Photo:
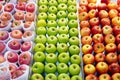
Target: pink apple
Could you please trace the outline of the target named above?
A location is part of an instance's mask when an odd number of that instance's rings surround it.
[[[2,52],[4,51],[6,47],[5,43],[4,43],[0,41],[0,53],[4,53]]]
[[[9,69],[12,75],[13,73],[14,72],[17,70],[17,65],[15,64],[9,64]]]
[[[8,26],[9,22],[7,21],[1,21],[0,24],[0,28],[4,28]]]
[[[27,51],[30,50],[30,49],[32,46],[31,42],[27,41],[23,43],[21,47],[22,52],[23,51]]]
[[[8,51],[7,57],[8,61],[12,63],[19,61],[18,60],[18,54],[15,52],[11,52],[13,51],[9,52]]]
[[[33,3],[28,3],[28,5],[26,7],[26,11],[28,12],[32,12],[32,14],[35,10],[35,4]]]
[[[0,55],[0,63],[2,63],[6,61],[7,60],[3,57],[5,56]]]
[[[34,21],[35,17],[35,14],[33,13],[27,12],[29,13],[26,13],[25,17],[25,21],[32,21],[30,22]]]
[[[16,4],[16,9],[20,10],[25,11],[25,6],[26,4],[22,2],[18,2],[18,4]]]
[[[20,11],[18,11],[14,14],[14,18],[17,20],[24,20],[24,12]]]
[[[7,31],[0,31],[0,40],[3,41],[9,38],[9,35]]]
[[[4,7],[4,11],[8,12],[12,12],[10,11],[14,10],[14,5],[10,3],[6,4]]]
[[[8,21],[12,19],[12,17],[10,13],[6,12],[5,12],[1,14],[1,20],[4,21]]]
[[[12,79],[18,78],[19,77],[24,74],[24,72],[20,70],[15,70],[17,71],[14,71],[12,75]]]
[[[22,37],[22,32],[19,30],[13,30],[10,34],[10,35],[12,38],[21,39]]]
[[[0,12],[2,10],[3,6],[0,2]]]
[[[33,32],[32,34],[32,31],[25,31],[23,35],[24,39],[25,38],[32,36]]]
[[[24,24],[24,28],[29,28],[30,27],[32,22],[30,21],[26,21]]]
[[[11,27],[13,28],[18,27],[21,23],[22,22],[18,20],[14,20]]]

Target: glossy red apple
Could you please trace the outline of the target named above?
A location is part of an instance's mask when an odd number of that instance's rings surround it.
[[[5,43],[4,43],[0,41],[0,53],[4,53],[2,52],[4,51],[6,47]]]
[[[99,19],[97,18],[91,18],[89,22],[92,27],[98,25],[99,25]]]
[[[10,11],[14,10],[14,5],[10,3],[6,4],[4,7],[4,11],[8,12],[12,12]]]
[[[18,2],[16,5],[16,9],[20,10],[25,11],[25,6],[27,5],[23,2]]]
[[[34,21],[35,17],[35,14],[31,13],[27,12],[29,13],[26,13],[25,17],[25,21],[32,21],[30,22]]]
[[[84,67],[84,72],[86,75],[93,74],[96,72],[96,69],[94,65],[92,64],[86,64]]]
[[[113,29],[114,34],[116,35],[120,34],[120,26],[114,26]]]
[[[98,10],[106,10],[107,9],[107,5],[104,3],[99,3],[97,7],[98,7]]]
[[[104,43],[97,43],[95,44],[94,44],[93,48],[95,53],[100,53],[104,52],[105,48],[103,44]]]
[[[80,32],[82,37],[85,36],[89,36],[91,32],[90,28],[86,27],[85,27],[81,29]]]
[[[93,42],[96,43],[102,43],[104,39],[103,35],[101,34],[94,34],[92,38]]]
[[[93,35],[96,34],[101,34],[102,32],[102,30],[100,26],[96,25],[97,26],[93,26],[91,30],[91,32]]]
[[[106,4],[110,3],[110,0],[101,0],[101,3],[105,3]]]
[[[110,19],[108,18],[102,18],[101,21],[102,26],[109,25],[110,25]]]
[[[23,51],[27,51],[30,50],[30,49],[32,46],[31,42],[27,41],[23,43],[21,47],[22,52]]]
[[[109,65],[109,71],[111,74],[118,73],[120,72],[120,67],[118,63],[113,63]]]
[[[117,46],[113,43],[110,43],[106,45],[105,48],[106,52],[115,52],[117,50]]]
[[[0,40],[3,41],[9,38],[9,35],[7,31],[0,31]]]
[[[89,44],[93,43],[92,42],[92,40],[91,36],[83,36],[81,40],[82,45]]]
[[[120,44],[120,34],[119,34],[114,38],[116,39],[116,43],[119,44]]]
[[[105,60],[105,54],[101,53],[97,53],[95,56],[95,61],[98,62],[104,62]]]
[[[10,35],[12,38],[21,39],[22,37],[22,32],[19,30],[13,30],[10,34]]]
[[[11,52],[13,51],[9,52],[8,52],[7,56],[7,60],[12,63],[19,61],[18,60],[18,54],[15,52]]]
[[[29,12],[33,13],[35,10],[35,4],[33,3],[29,3],[25,6],[27,7],[25,8],[27,12]]]
[[[118,16],[113,18],[112,19],[112,25],[115,26],[120,26],[120,17]]]
[[[14,18],[17,20],[24,20],[24,12],[20,11],[18,11],[14,14]]]

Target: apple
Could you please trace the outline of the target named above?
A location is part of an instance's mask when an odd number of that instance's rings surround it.
[[[85,79],[86,80],[98,80],[97,76],[93,75],[94,74],[90,74],[86,76]]]
[[[106,45],[105,48],[106,52],[115,52],[117,48],[116,44],[112,43],[110,43]]]
[[[108,69],[108,64],[105,62],[98,62],[96,66],[96,71],[97,69],[98,73],[103,74],[103,73],[107,73]]]
[[[109,71],[111,74],[118,73],[120,72],[120,68],[119,70],[120,67],[118,63],[113,63],[109,65]]]
[[[20,70],[17,69],[11,76],[13,80],[14,79],[15,79],[19,77],[24,74],[24,72]]]
[[[57,68],[56,67],[54,63],[47,63],[45,66],[45,72],[48,73],[55,73]]]
[[[80,6],[79,5],[78,10],[79,13],[84,12],[88,12],[88,10],[86,6]]]
[[[58,41],[61,43],[67,43],[69,40],[69,38],[67,34],[60,34],[58,37]]]
[[[114,34],[116,35],[120,34],[120,26],[114,26],[113,29]]]
[[[48,10],[48,9],[47,5],[41,5],[38,7],[38,11],[41,12],[47,12]]]
[[[96,0],[88,0],[88,3],[96,3],[98,1]]]
[[[9,22],[7,21],[1,21],[0,26],[1,30],[3,27],[3,29],[9,25]],[[8,29],[9,29],[9,28],[8,27]]]
[[[61,63],[66,63],[67,64],[69,62],[70,58],[69,54],[65,53],[67,52],[64,52],[60,53],[58,57],[58,61]]]
[[[108,3],[108,6],[107,6],[109,10],[113,9],[117,9],[118,5],[117,6],[116,2],[112,2]]]
[[[100,10],[99,15],[99,16],[101,19],[104,18],[108,18],[108,12],[105,10]]]
[[[57,13],[57,17],[60,18],[65,18],[67,15],[68,14],[64,11],[58,11]]]
[[[91,18],[89,22],[91,26],[99,25],[99,19],[97,18]]]
[[[23,2],[18,2],[15,7],[16,9],[20,10],[25,11],[25,6],[27,5]]]
[[[117,16],[118,16],[118,11],[115,9],[111,9],[109,12],[109,16],[111,19]]]
[[[119,7],[120,3],[120,0],[117,0],[117,4]]]
[[[102,31],[104,35],[111,34],[113,30],[111,26],[107,25],[105,25],[104,27],[103,25]]]
[[[97,26],[93,26],[91,30],[91,31],[93,35],[97,34],[101,34],[102,32],[102,30],[100,26],[96,25]]]
[[[38,20],[37,23],[37,27],[46,27],[47,24],[45,20],[41,19],[42,20]]]
[[[47,39],[45,35],[37,35],[34,41],[37,43],[40,43],[45,44],[47,40]]]
[[[69,28],[77,28],[78,27],[78,23],[77,20],[70,20],[68,23]]]
[[[94,56],[91,54],[86,54],[83,56],[83,60],[84,64],[93,64],[94,62]]]
[[[69,21],[65,18],[62,18],[58,19],[58,25],[61,26],[67,26],[68,22]]]
[[[40,51],[35,53],[33,58],[35,62],[44,62],[46,56],[45,55],[43,52]]]
[[[81,59],[79,55],[72,55],[70,59],[71,63],[74,64],[78,64],[78,66],[81,62]]]
[[[47,33],[49,36],[52,35],[56,36],[58,31],[57,28],[53,27],[49,27],[51,28],[48,28]]]
[[[59,3],[55,0],[50,0],[48,3],[49,6],[57,6],[58,4]]]
[[[53,13],[56,14],[58,10],[57,7],[53,6],[50,6],[48,10],[49,13]]]
[[[16,11],[18,12],[15,12],[14,17],[16,20],[24,20],[24,12],[20,11]]]
[[[87,12],[81,12],[79,15],[79,19],[80,21],[87,20],[88,20],[89,17]]]
[[[41,5],[47,5],[48,3],[48,1],[46,0],[39,0],[38,3],[39,7]]]
[[[59,27],[59,31],[58,29],[59,34],[68,34],[69,30],[68,27],[64,26]]]
[[[80,26],[81,28],[88,27],[90,26],[88,21],[84,20],[86,21],[80,21]]]
[[[69,51],[70,55],[74,55],[77,54],[77,56],[80,52],[80,48],[76,45],[72,45],[69,47]]]
[[[34,3],[28,3],[25,8],[25,9],[27,12],[31,12],[31,13],[35,12],[35,9],[36,7]]]
[[[81,29],[80,32],[80,33],[82,37],[85,36],[90,36],[91,31],[90,28],[86,27],[85,27]]]
[[[57,76],[55,74],[51,73],[50,73],[45,76],[45,80],[51,80],[49,79],[53,80],[57,80]],[[55,0],[53,0],[53,1],[54,1]]]
[[[23,34],[22,33],[20,30],[13,30],[10,34],[10,35],[12,38],[21,39]]]
[[[57,16],[53,13],[48,14],[48,17],[47,14],[45,13],[43,14],[45,18],[43,19],[47,19],[48,18],[48,20],[56,20]],[[40,12],[41,16],[43,15],[41,14]]]
[[[83,54],[85,54],[92,53],[93,49],[93,48],[90,44],[86,44],[82,46],[82,50]]]
[[[68,10],[66,11],[71,12],[76,12],[77,10],[76,6],[72,5],[69,5],[68,8]]]
[[[108,18],[102,18],[101,21],[102,26],[109,25],[110,25],[110,19]]]
[[[7,60],[3,57],[5,56],[0,55],[0,63],[2,63],[6,61]]]
[[[14,28],[19,27],[21,25],[21,21],[17,20],[14,20],[11,27]]]
[[[31,39],[29,38],[35,34],[30,30],[28,30],[24,32],[23,37],[24,38],[28,38],[29,41]]]
[[[55,44],[53,45],[57,44],[58,39],[56,38],[58,37],[54,36],[50,35],[52,36],[48,36],[47,41],[48,44]]]
[[[7,12],[5,12],[1,14],[1,21],[6,21],[4,22],[9,21],[13,18],[12,17],[11,14]]]
[[[57,66],[57,70],[59,74],[63,73],[67,73],[68,71],[68,65],[64,63],[59,63]]]
[[[95,53],[100,53],[104,52],[105,48],[106,47],[102,44],[104,43],[98,43],[94,44],[93,48]]]
[[[105,37],[105,43],[107,44],[111,43],[115,43],[115,39],[114,35],[110,34],[107,34]]]
[[[68,13],[68,18],[69,20],[73,19],[77,19],[77,16],[75,12],[72,12]]]
[[[90,64],[86,64],[84,67],[84,72],[86,75],[93,74],[96,72],[96,69],[94,65]]]
[[[35,17],[35,14],[28,12],[27,12],[25,16],[25,21],[32,21],[30,22],[34,21]]]
[[[4,7],[4,11],[7,12],[12,12],[10,11],[14,10],[14,5],[10,3],[6,4]]]
[[[112,76],[112,80],[119,80],[120,78],[120,73],[114,73]]]
[[[80,6],[88,6],[88,1],[86,0],[80,0],[79,5]]]
[[[2,11],[3,6],[4,5],[0,4],[0,11]]]
[[[44,64],[40,62],[34,62],[34,64],[32,66],[32,70],[35,74],[38,73],[40,74],[41,73],[44,71]]]
[[[117,16],[117,17],[112,18],[112,25],[115,26],[120,26],[120,17]]]
[[[118,52],[120,52],[120,42],[117,47]]]
[[[93,9],[94,11],[96,8],[96,4],[94,3],[89,3],[88,5],[88,9],[91,10]]]
[[[118,34],[115,38],[117,44],[119,44],[120,42],[120,34]]]
[[[39,35],[45,35],[47,31],[45,27],[40,27],[36,29],[36,34]]]
[[[104,39],[103,35],[101,34],[94,34],[92,38],[93,42],[96,43],[102,43]]]
[[[56,46],[53,44],[48,44],[46,47],[46,52],[49,53],[55,53],[56,51]]]
[[[98,7],[98,10],[106,10],[107,9],[107,5],[104,3],[99,3],[97,7]]]
[[[99,76],[99,80],[111,80],[111,78],[109,74],[105,73],[106,74],[102,74]]]
[[[76,7],[76,0],[68,0],[68,3],[66,4],[71,5],[75,5]]]
[[[71,64],[69,67],[69,73],[73,76],[74,75],[78,75],[79,74],[81,69],[78,64]]]
[[[115,53],[108,53],[105,58],[107,62],[107,63],[111,64],[112,63],[116,63],[117,61],[117,54]]]
[[[72,75],[71,80],[82,80],[82,77],[77,75],[73,76]]]
[[[13,50],[20,50],[21,46],[21,43],[19,41],[15,40],[11,40],[8,44],[8,47]]]
[[[67,5],[63,3],[60,3],[57,8],[58,8],[59,11],[66,11],[67,9]]]
[[[81,40],[81,42],[83,45],[87,44],[91,44],[92,42],[92,38],[89,36],[83,36]]]
[[[67,3],[67,0],[57,0],[59,4],[62,3]]]
[[[56,80],[70,80],[70,76],[67,74],[63,73],[58,75],[58,79]]]
[[[8,39],[9,37],[9,35],[7,31],[0,31],[0,41],[3,41]]]
[[[21,50],[24,51],[29,51],[32,47],[32,43],[29,41],[25,41],[21,46]]]
[[[9,52],[8,52],[7,56],[7,60],[12,63],[19,61],[18,60],[18,54],[15,52],[11,52],[13,51]]]
[[[96,12],[98,11],[93,9],[89,11],[88,14],[89,18],[93,18],[96,17],[98,12]],[[99,13],[100,15],[101,10]]]
[[[17,70],[17,66],[14,64],[9,64],[9,69],[11,74],[12,74]]]
[[[101,53],[97,53],[95,56],[95,61],[98,62],[104,62],[105,60],[105,54]]]
[[[45,49],[45,45],[41,43],[37,43],[34,47],[34,50],[35,52],[40,51],[44,51]]]
[[[3,52],[6,48],[6,47],[5,43],[0,41],[0,53],[4,53]]]
[[[68,48],[68,45],[64,43],[61,43],[57,45],[57,50],[59,53],[66,52],[67,52]]]
[[[40,80],[44,80],[43,76],[41,74],[37,73],[36,73],[31,76],[31,80],[40,79]]]
[[[25,21],[24,26],[24,28],[30,28],[32,23],[31,21]]]
[[[78,36],[78,29],[76,28],[71,28],[69,31],[69,36]]]
[[[80,42],[78,37],[72,36],[74,37],[69,38],[69,41],[70,45],[79,45]]]
[[[46,58],[46,62],[49,63],[56,63],[57,61],[57,56],[53,53],[49,53],[51,54],[47,54]]]
[[[57,22],[54,20],[49,20],[47,23],[47,27],[49,28],[50,27],[57,27]]]
[[[101,3],[105,3],[106,4],[110,3],[110,0],[101,0]]]

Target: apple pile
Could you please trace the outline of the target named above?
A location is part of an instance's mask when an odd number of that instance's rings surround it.
[[[21,79],[21,77],[25,75],[25,74],[30,72],[28,70],[29,68],[30,63],[31,65],[31,60],[33,44],[34,39],[35,35],[34,28],[35,30],[34,24],[36,17],[36,4],[33,2],[23,3],[25,2],[17,2],[16,4],[10,3],[6,3],[4,4],[0,3],[0,65],[7,63],[8,65],[9,70],[11,75],[11,79],[15,79],[16,80]],[[24,78],[28,76],[28,73]],[[1,75],[0,77],[1,79]],[[9,78],[8,80],[10,80]]]
[[[34,40],[36,44],[34,47],[34,49],[35,53],[33,58],[34,60],[32,67],[32,69],[31,67],[33,73],[31,77],[31,80],[82,80],[81,75],[80,77],[81,69],[81,65],[80,67],[81,61],[81,57],[79,56],[80,50],[79,46],[78,29],[77,14],[76,0],[38,0],[38,13],[36,25],[36,35],[37,33],[35,40]]]
[[[100,0],[102,1],[98,4],[96,4],[97,0],[81,0],[79,3],[79,9],[78,7],[79,14],[80,26],[81,30],[80,31],[82,39],[81,38],[82,48],[83,58],[84,66],[85,80],[120,80],[120,42],[120,16],[119,11],[120,13],[120,8],[119,3],[120,5],[120,0],[118,0],[118,4],[109,0]]]

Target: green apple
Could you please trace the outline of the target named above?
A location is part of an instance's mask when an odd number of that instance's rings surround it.
[[[69,41],[70,45],[79,45],[80,41],[78,37],[74,36],[70,38]]]
[[[68,53],[64,52],[62,53],[60,53],[58,57],[58,61],[61,63],[66,63],[66,65],[69,61],[70,57]]]
[[[59,74],[63,73],[67,73],[68,71],[68,66],[64,63],[59,63],[57,66],[57,70]]]
[[[61,43],[57,45],[57,50],[59,53],[66,52],[67,52],[68,48],[68,45],[64,43]]]
[[[60,3],[58,6],[58,10],[61,11],[66,11],[67,9],[67,5],[63,3]]]
[[[76,12],[77,11],[77,7],[73,5],[70,5],[68,8],[68,12]]]
[[[58,21],[58,25],[61,26],[67,26],[68,22],[69,21],[65,18],[60,18]]]
[[[56,65],[53,63],[47,63],[45,66],[45,72],[48,73],[55,73],[56,71]]]
[[[68,35],[66,34],[60,34],[58,37],[58,41],[61,43],[67,43],[69,39]]]
[[[48,10],[49,13],[53,13],[56,14],[57,12],[58,11],[56,6],[50,6]]]
[[[68,18],[69,20],[73,19],[77,20],[77,14],[75,12],[72,12],[68,13]]]
[[[34,48],[34,50],[35,52],[40,51],[44,51],[45,49],[45,45],[41,43],[37,43]]]
[[[71,64],[69,67],[69,72],[72,76],[75,75],[79,75],[81,69],[78,64]]]
[[[50,35],[55,35],[53,36],[57,35],[58,30],[56,30],[58,29],[54,27],[50,27],[49,29],[48,27],[47,34]]]
[[[57,37],[55,36],[51,36],[53,35],[49,36],[48,35],[47,42],[48,44],[52,44],[56,45],[58,40],[57,41]]]
[[[46,47],[46,52],[48,53],[52,53],[56,52],[56,46],[53,44],[48,44]]]
[[[77,20],[70,20],[68,23],[69,28],[77,28],[78,27],[78,23]]]
[[[40,12],[42,13],[39,13],[37,17],[39,21],[41,19],[42,19],[46,20],[47,18],[47,14],[44,12]]]
[[[59,4],[60,3],[65,3],[66,5],[67,1],[68,0],[57,0]]]
[[[41,74],[35,73],[34,75],[33,73],[30,80],[44,80],[43,76]]]
[[[39,6],[42,5],[47,5],[48,4],[48,0],[39,0],[38,4]]]
[[[70,60],[72,64],[76,64],[80,65],[81,61],[80,55],[72,55],[70,59]]]
[[[38,27],[36,30],[36,34],[39,35],[45,35],[46,33],[47,32],[45,27]]]
[[[47,24],[45,20],[41,19],[42,20],[38,20],[37,23],[37,27],[46,27]]]
[[[48,4],[50,6],[58,6],[58,4],[56,0],[50,0]]]
[[[63,18],[67,17],[67,13],[64,11],[58,11],[57,16],[59,18]]]
[[[38,11],[41,12],[47,12],[48,10],[48,9],[47,5],[41,5],[38,7]]]
[[[46,58],[46,62],[49,63],[56,63],[57,61],[57,57],[54,53],[50,53],[48,54],[47,54]]]
[[[44,69],[44,64],[40,62],[35,62],[32,66],[32,71],[35,73],[41,73],[39,74],[43,73]]]
[[[48,14],[48,20],[56,20],[57,16],[53,13],[49,13],[51,14]]]
[[[83,80],[81,76],[77,75],[75,75],[71,77],[71,80]]]
[[[68,34],[69,30],[68,27],[64,26],[59,27],[59,31],[58,29],[59,34]]]
[[[75,54],[79,55],[80,51],[80,48],[76,45],[71,45],[69,48],[69,52],[71,55],[75,55]]]
[[[67,4],[69,5],[73,5],[76,6],[76,2],[78,1],[74,0],[68,0]]]
[[[43,52],[39,51],[40,52],[36,52],[34,55],[34,57],[33,57],[35,62],[44,62],[45,58],[45,54]]]
[[[47,25],[47,27],[57,27],[57,22],[54,20],[48,20]]]
[[[51,73],[50,73],[45,76],[45,80],[57,80],[57,76],[55,74]]]
[[[69,35],[72,36],[78,36],[79,33],[77,28],[71,28],[69,31]]]
[[[37,35],[35,39],[36,44],[37,43],[40,43],[45,44],[47,40],[45,35]]]
[[[70,80],[70,76],[67,74],[63,73],[59,75],[58,76],[58,80]]]

